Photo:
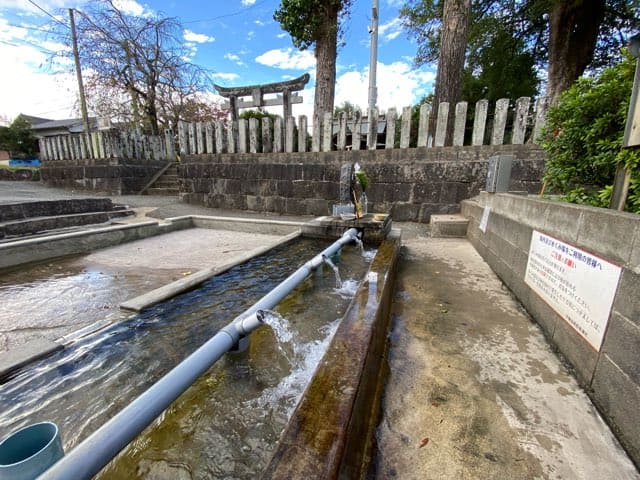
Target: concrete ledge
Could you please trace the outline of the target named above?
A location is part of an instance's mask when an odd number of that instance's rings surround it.
[[[12,350],[8,352],[0,353],[0,382],[4,382],[12,372],[27,364],[51,354],[59,350],[63,349],[63,345],[43,338],[38,338],[22,345],[17,349]]]
[[[163,228],[155,221],[134,224],[113,226],[86,231],[50,235],[32,239],[20,240],[0,244],[0,269],[13,267],[23,264],[69,255],[83,253],[106,247],[163,233],[172,227]]]
[[[348,228],[356,228],[363,231],[363,241],[368,244],[375,245],[379,245],[387,236],[391,230],[392,226],[392,220],[390,215],[384,214],[367,214],[362,219],[344,220],[339,217],[327,216],[319,217],[307,223],[303,226],[302,233],[306,236],[334,239],[340,237]]]
[[[387,341],[390,308],[395,280],[397,259],[400,247],[400,231],[394,229],[379,248],[368,275],[358,290],[316,372],[283,434],[262,478],[289,480],[293,478],[325,479],[334,478],[363,478],[368,466],[377,422],[383,383],[381,379]]]
[[[434,238],[464,238],[466,237],[469,220],[461,215],[431,215],[430,225],[431,223],[431,236]]]
[[[31,201],[25,202],[0,204],[0,222],[16,220],[37,217],[43,217],[94,212],[106,212],[111,211],[114,207],[110,198],[83,198],[81,199],[51,200],[43,201]]]
[[[126,301],[119,305],[121,309],[139,312],[151,306],[173,297],[179,294],[194,288],[211,278],[224,272],[255,257],[263,254],[276,247],[289,242],[300,236],[301,232],[299,230],[288,235],[278,242],[268,246],[257,248],[218,267],[201,270],[189,276],[176,281],[142,295]]]

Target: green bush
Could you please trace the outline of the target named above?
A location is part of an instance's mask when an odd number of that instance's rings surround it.
[[[543,136],[543,147],[548,155],[544,180],[550,190],[562,195],[565,200],[575,203],[604,207],[608,206],[617,163],[623,162],[632,174],[632,181],[626,209],[640,214],[640,151],[636,149],[621,149],[636,63],[635,59],[627,58],[615,66],[605,70],[598,77],[583,77],[562,95],[558,104],[550,108]]]

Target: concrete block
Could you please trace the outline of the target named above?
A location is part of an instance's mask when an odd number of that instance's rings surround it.
[[[471,197],[470,187],[469,183],[451,181],[447,181],[442,183],[440,194],[440,203],[458,203]]]
[[[633,270],[635,273],[640,274],[640,224],[636,228],[632,242],[632,249],[629,262],[629,268]]]
[[[435,238],[450,237],[455,237],[462,238],[466,237],[469,220],[461,215],[431,215],[430,221],[431,227],[431,236]]]
[[[413,201],[417,203],[437,203],[439,200],[441,187],[440,183],[432,182],[428,184],[422,183],[415,183],[413,186]]]
[[[531,227],[541,229],[544,225],[550,204],[549,202],[538,200],[527,196],[508,194],[495,194],[492,204],[492,208],[497,212]]]
[[[397,221],[416,221],[420,212],[421,204],[398,203],[394,203],[391,207],[391,214],[393,219]]]
[[[640,328],[640,275],[630,270],[624,269],[621,276],[612,308],[620,314],[634,322]]]
[[[636,464],[640,464],[640,417],[637,411],[640,400],[640,387],[608,358],[606,354],[601,356],[597,366],[592,385],[592,397],[595,403],[607,419],[617,437]]]
[[[519,297],[528,312],[541,327],[547,338],[552,340],[556,330],[557,324],[564,322],[547,303],[542,300],[541,297],[534,292],[527,286],[528,294]]]
[[[611,316],[601,352],[606,353],[611,361],[613,362],[627,375],[637,384],[640,385],[640,359],[637,354],[640,352],[640,326],[635,324],[625,317],[614,312]]]
[[[582,248],[594,252],[610,261],[619,265],[625,265],[630,261],[631,255],[633,235],[640,220],[635,215],[606,209],[584,208],[581,219],[577,241]]]
[[[0,380],[12,372],[25,365],[36,360],[44,357],[62,349],[62,345],[44,338],[37,338],[22,345],[18,348],[0,354]]]
[[[576,376],[580,384],[585,387],[591,384],[596,365],[598,358],[598,354],[564,319],[558,318],[553,336],[553,342],[559,349],[573,367],[576,373]]]

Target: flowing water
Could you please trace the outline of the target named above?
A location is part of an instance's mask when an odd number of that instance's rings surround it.
[[[255,478],[264,467],[280,435],[367,269],[372,254],[362,255],[355,246],[343,247],[338,266],[345,280],[340,288],[334,288],[335,277],[330,268],[310,276],[267,317],[271,327],[261,327],[252,334],[247,352],[227,354],[193,385],[103,471],[101,478],[170,478],[174,479]],[[67,451],[101,425],[239,314],[251,305],[324,247],[320,242],[304,239],[274,253],[253,260],[207,282],[200,288],[157,306],[84,339],[19,373],[0,389],[0,437],[26,424],[49,419],[59,425]]]

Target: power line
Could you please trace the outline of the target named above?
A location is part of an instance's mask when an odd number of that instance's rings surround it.
[[[63,23],[50,13],[35,2],[36,1],[30,0],[26,0],[40,10],[59,24],[67,28],[70,28],[67,24]]]
[[[19,25],[8,22],[6,22],[6,25],[10,27],[42,32],[48,34],[60,36],[64,36],[64,34],[48,29],[43,26],[37,27],[38,26]]]
[[[184,24],[189,24],[196,23],[213,21],[229,17],[240,15],[246,13],[247,11],[259,6],[267,2],[267,0],[262,0],[251,5],[246,8],[242,9],[238,11],[227,14],[225,14],[215,17],[206,19],[202,19],[182,22]]]
[[[39,45],[25,41],[26,40],[21,40],[22,44],[18,44],[10,42],[4,40],[0,40],[0,44],[1,43],[14,47],[19,48],[30,47],[35,49],[42,53],[50,55],[62,55],[61,52],[56,52],[49,50],[43,48]]]

